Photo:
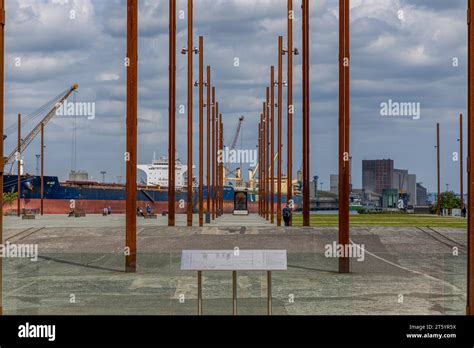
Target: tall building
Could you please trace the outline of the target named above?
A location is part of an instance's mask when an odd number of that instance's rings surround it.
[[[408,200],[408,205],[416,205],[417,203],[416,174],[409,174],[408,170],[394,169],[393,174],[392,189],[398,189],[400,194],[408,194],[409,199]]]
[[[417,201],[416,205],[421,206],[426,206],[429,204],[428,201],[428,195],[427,190],[426,188],[422,186],[422,183],[418,183],[416,184],[417,190]]]
[[[392,188],[393,179],[394,173],[394,164],[393,160],[389,159],[384,159],[380,160],[362,160],[362,186],[364,190],[382,194],[383,190]]]

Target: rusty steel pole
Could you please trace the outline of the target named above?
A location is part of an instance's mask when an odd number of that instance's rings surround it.
[[[206,87],[207,93],[206,109],[207,113],[207,118],[206,122],[207,126],[207,133],[206,165],[206,177],[207,191],[206,198],[207,202],[206,203],[206,210],[207,214],[211,214],[210,205],[210,191],[211,183],[210,172],[211,164],[210,160],[211,156],[211,70],[210,66],[207,66],[207,83]]]
[[[187,50],[188,58],[188,99],[187,101],[188,105],[187,135],[187,155],[188,159],[187,184],[187,226],[190,227],[193,225],[193,55],[194,51],[193,42],[193,0],[188,0],[188,44]]]
[[[440,125],[441,124],[437,123],[437,147],[436,145],[437,153],[437,215],[441,215],[441,206],[440,202],[441,196],[440,172]]]
[[[339,84],[339,184],[339,244],[345,246],[350,244],[350,223],[349,219],[350,183],[350,89],[350,49],[349,16],[349,1],[345,0],[340,0],[339,5]],[[350,260],[347,254],[339,258],[339,273],[350,273]]]
[[[17,154],[17,203],[17,215],[19,218],[21,214],[20,210],[21,208],[21,157],[22,153],[21,148],[21,114],[18,114],[18,128],[17,145],[18,149]]]
[[[273,224],[275,219],[274,214],[275,206],[274,208],[275,192],[275,183],[274,171],[275,167],[274,164],[275,160],[274,155],[275,157],[275,141],[274,137],[275,129],[274,110],[275,106],[275,94],[274,87],[275,85],[274,66],[271,66],[270,71],[270,84],[271,88],[270,105],[271,130],[270,141],[270,169],[271,175],[270,173],[271,189],[271,205],[270,209],[271,217],[271,223]]]
[[[212,155],[212,197],[211,201],[212,207],[211,206],[212,214],[212,220],[215,220],[216,216],[216,204],[215,200],[216,186],[216,159],[217,161],[216,152],[216,111],[215,88],[213,85],[212,90],[212,125],[211,123],[212,129],[212,151],[211,149]]]
[[[283,68],[282,56],[283,46],[283,37],[279,35],[278,42],[278,112],[277,147],[278,156],[277,161],[277,226],[281,226],[282,214],[282,206],[281,202],[282,196],[282,100]]]
[[[309,176],[310,168],[310,103],[309,80],[310,75],[309,44],[309,0],[303,0],[302,5],[303,14],[302,18],[303,57],[303,63],[302,67],[303,73],[302,77],[303,91],[303,116],[302,114],[303,122],[302,126],[303,138],[303,152],[302,156],[303,168],[302,178],[303,196],[303,226],[310,226],[310,180]]]
[[[204,51],[203,36],[199,36],[199,99],[199,220],[199,226],[202,227],[203,225],[203,193],[204,171],[204,138],[203,140],[204,132],[204,67]]]
[[[0,0],[0,135],[2,136],[2,140],[0,143],[0,187],[4,188],[3,187],[4,167],[4,143],[3,139],[4,129],[4,40],[5,18],[5,0]],[[0,258],[0,315],[3,315],[3,258]],[[3,244],[3,210],[0,216],[0,244],[4,245]],[[3,207],[3,193],[0,197],[0,207]]]
[[[467,188],[468,200],[467,204],[468,218],[468,233],[467,278],[467,302],[466,311],[467,315],[474,315],[474,306],[472,302],[474,299],[474,238],[473,214],[470,213],[474,210],[474,162],[471,157],[474,153],[474,56],[473,52],[474,44],[474,29],[473,25],[474,21],[474,0],[469,0],[468,5],[468,153],[467,158],[468,184]]]
[[[219,211],[220,215],[224,215],[224,209],[223,200],[224,192],[225,174],[224,163],[225,162],[221,161],[220,166],[220,174],[219,178],[220,178],[219,200],[219,207],[220,207]],[[223,119],[222,114],[219,114],[219,125],[220,123],[219,130],[220,152],[223,153],[224,144],[223,137],[224,132],[223,127]]]
[[[262,170],[263,174],[262,177],[263,199],[263,218],[268,219],[267,200],[267,184],[266,186],[267,178],[267,149],[266,144],[267,140],[266,133],[267,122],[266,113],[267,105],[266,107],[266,102],[263,102],[263,107],[262,112],[263,118],[262,129],[263,127],[262,142],[262,153],[263,159],[262,157],[263,163]]]
[[[260,123],[258,123],[257,127],[257,155],[258,159],[257,161],[259,165],[258,168],[258,189],[255,185],[257,191],[258,201],[257,199],[258,207],[258,215],[260,216],[261,203],[260,188],[260,168],[261,158],[260,153],[261,149],[260,138],[261,134],[260,133]],[[256,179],[257,175],[254,171],[254,183],[256,186]]]
[[[459,156],[460,168],[460,187],[461,203],[461,207],[460,205],[461,210],[464,209],[464,185],[463,187],[464,174],[463,169],[464,171],[463,164],[463,116],[461,113],[459,116],[459,130],[460,136],[459,140],[460,144],[460,152]]]
[[[219,127],[220,129],[219,120],[219,102],[216,102],[216,117],[215,121],[216,127],[215,125],[216,137],[216,146],[215,150],[216,156],[215,168],[216,174],[216,186],[215,195],[214,200],[215,198],[216,212],[216,216],[218,219],[220,215],[219,208],[219,199],[218,201],[220,186],[220,169],[219,171],[220,166],[219,153],[220,136]]]
[[[262,195],[263,197],[262,186],[262,175],[263,177],[262,170],[263,165],[262,146],[262,126],[263,116],[264,115],[260,114],[260,121],[258,125],[258,148],[259,166],[258,183],[259,181],[258,189],[259,201],[258,199],[259,205],[259,215],[262,216],[263,214],[263,207],[262,209],[263,203],[262,205],[263,200]]]
[[[127,55],[129,62],[127,69],[127,92],[126,107],[127,111],[126,120],[126,149],[127,153],[126,170],[126,250],[125,268],[126,272],[136,272],[136,218],[137,170],[137,93],[138,71],[138,0],[128,0],[127,21]]]
[[[287,85],[288,83],[287,92],[287,201],[292,201],[292,195],[293,186],[292,188],[293,154],[293,114],[294,110],[293,101],[293,56],[294,52],[293,45],[293,0],[288,0],[287,3],[288,7],[287,20],[287,41],[288,39],[287,48],[288,53],[287,70]],[[291,219],[290,224],[291,226]]]
[[[44,213],[44,123],[41,123],[41,149],[40,153],[41,161],[41,172],[40,193],[41,197],[40,206],[40,212],[42,216]]]
[[[270,191],[271,191],[270,186],[270,178],[269,169],[271,158],[270,147],[269,149],[270,143],[270,114],[269,110],[270,104],[269,106],[270,100],[270,89],[268,86],[266,89],[265,118],[266,121],[265,126],[265,149],[266,157],[265,176],[266,180],[265,184],[266,190],[266,220],[270,222],[270,209],[271,199],[270,201],[271,196]]]
[[[265,125],[265,114],[264,116],[265,108],[265,103],[263,103],[263,107],[261,115],[261,129],[262,127],[261,133],[262,131],[261,138],[261,146],[262,156],[261,171],[262,175],[261,177],[262,199],[262,218],[265,218],[265,198],[266,200],[265,193],[265,164],[266,166],[265,159],[265,151],[264,147],[265,139],[265,131],[264,133]]]
[[[264,120],[263,137],[264,141],[263,145],[264,157],[264,161],[265,165],[263,169],[264,171],[264,204],[265,202],[264,209],[264,216],[266,220],[269,220],[269,207],[268,174],[268,134],[267,130],[268,124],[268,114],[267,116],[268,105],[266,101],[263,103],[264,111],[263,109]]]
[[[176,142],[176,114],[175,110],[176,106],[176,0],[169,0],[169,136],[168,159],[168,226],[175,226],[175,186]],[[191,204],[188,200],[188,205]]]

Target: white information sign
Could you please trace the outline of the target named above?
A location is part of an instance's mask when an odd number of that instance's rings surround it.
[[[235,271],[270,271],[287,270],[287,250],[237,250],[182,250],[181,270],[206,271],[206,270]]]

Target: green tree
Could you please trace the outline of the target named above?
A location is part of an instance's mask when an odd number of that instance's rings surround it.
[[[456,197],[456,196],[454,192],[442,192],[440,196],[440,203],[441,209],[459,209],[461,205],[461,201],[460,198]],[[435,202],[434,207],[435,209],[437,206],[437,202]]]
[[[13,192],[13,191],[11,192],[4,192],[3,195],[3,205],[8,204],[8,205],[12,203],[16,200],[18,196],[17,192]]]

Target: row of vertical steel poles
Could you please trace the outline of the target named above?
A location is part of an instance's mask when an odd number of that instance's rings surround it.
[[[293,48],[293,35],[292,31],[293,9],[292,1],[288,0],[288,47],[283,50],[283,36],[278,37],[278,80],[274,82],[274,68],[271,67],[270,88],[266,90],[266,96],[258,130],[259,134],[259,197],[259,216],[273,222],[274,182],[274,116],[273,112],[274,102],[274,85],[277,85],[277,152],[276,156],[277,162],[277,201],[276,224],[281,227],[282,211],[282,93],[283,82],[282,75],[283,66],[282,55],[288,54],[288,67],[287,136],[287,202],[292,204],[292,121],[294,108],[292,104],[292,74],[293,54],[298,53]],[[349,20],[349,0],[340,0],[339,43],[339,184],[339,242],[343,245],[349,244],[350,162],[350,55]],[[302,179],[302,204],[303,226],[310,226],[310,77],[310,63],[309,0],[302,0],[302,160],[303,164]],[[339,271],[343,273],[349,272],[349,258],[345,255],[339,259]],[[271,109],[267,109],[271,101]]]
[[[193,0],[188,0],[188,47],[183,50],[183,54],[187,54],[188,73],[187,112],[188,116],[187,123],[187,153],[188,161],[187,184],[187,226],[193,226],[193,214],[194,210],[193,197],[193,91],[193,85],[199,88],[199,162],[198,207],[198,223],[201,228],[204,224],[204,210],[214,219],[223,213],[223,183],[224,179],[223,164],[219,162],[218,152],[222,150],[223,142],[221,138],[223,131],[221,117],[215,97],[215,87],[211,85],[211,67],[207,65],[206,78],[204,81],[204,39],[200,35],[198,48],[193,47]],[[170,195],[168,201],[170,217],[169,225],[173,226],[175,222],[175,198]],[[193,83],[193,54],[199,54],[199,80]],[[204,123],[206,123],[207,136],[206,149],[206,164],[204,164]],[[206,166],[206,206],[204,208],[204,170]],[[173,150],[175,142],[175,128],[170,134]],[[169,160],[169,171],[175,171],[175,162]],[[169,191],[175,191],[175,180],[169,182]],[[175,123],[175,115],[170,112],[170,125]],[[204,107],[207,107],[207,118],[204,122]],[[206,104],[204,100],[204,87],[207,91]],[[173,61],[171,63],[175,72],[177,62]],[[174,29],[172,33],[174,42],[176,33]],[[174,56],[175,45],[171,48]],[[175,11],[169,16],[176,16]],[[172,90],[174,99],[175,90]]]

